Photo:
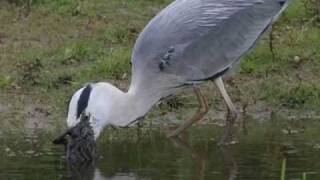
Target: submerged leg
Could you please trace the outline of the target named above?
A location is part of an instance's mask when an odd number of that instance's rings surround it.
[[[197,99],[199,103],[199,106],[196,113],[194,114],[192,118],[186,121],[182,124],[175,130],[167,135],[169,136],[167,137],[173,137],[178,135],[193,124],[194,123],[202,119],[204,116],[208,111],[208,105],[205,98],[202,93],[200,88],[198,87],[193,87],[193,89],[196,95]]]
[[[216,79],[215,78],[214,82],[218,88],[222,96],[228,107],[228,114],[227,116],[225,130],[224,135],[220,143],[222,144],[226,144],[230,143],[232,139],[233,129],[233,125],[238,115],[238,113],[227,92],[224,85],[223,81],[221,77],[220,77]]]

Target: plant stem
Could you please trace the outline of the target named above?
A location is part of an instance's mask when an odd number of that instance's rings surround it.
[[[285,159],[287,158],[283,159],[282,163],[281,172],[281,179],[279,180],[285,180],[286,170],[286,165],[287,159]]]

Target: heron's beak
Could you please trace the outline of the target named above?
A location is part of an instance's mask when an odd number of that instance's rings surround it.
[[[89,118],[88,116],[82,115],[81,118],[80,122],[75,126],[66,130],[67,131],[52,142],[55,144],[60,144],[65,145],[66,153],[66,157],[69,163],[81,163],[87,161],[94,161],[96,156],[96,145],[94,137],[94,132],[92,126],[90,125]]]

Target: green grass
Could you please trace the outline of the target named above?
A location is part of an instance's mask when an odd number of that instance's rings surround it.
[[[309,10],[311,6],[311,1],[298,1],[294,1],[281,19],[273,27],[273,49],[275,57],[274,59],[269,46],[270,40],[266,35],[264,40],[260,41],[254,51],[247,56],[243,62],[241,73],[245,79],[250,79],[250,81],[256,81],[254,84],[255,88],[242,86],[243,93],[249,96],[254,95],[253,99],[260,99],[278,108],[283,108],[307,110],[319,110],[320,102],[319,92],[320,84],[318,76],[318,72],[320,68],[320,25],[319,21],[315,20],[310,23],[310,20],[316,15]],[[308,9],[305,8],[307,2]]]
[[[6,76],[0,75],[0,87],[3,88],[9,87],[11,85],[11,81],[10,77]]]
[[[167,0],[104,0],[87,0],[33,0],[31,4],[29,0],[9,0],[0,2],[0,90],[2,94],[0,102],[11,98],[14,104],[21,104],[12,110],[18,112],[23,111],[31,100],[37,100],[39,106],[52,105],[54,114],[58,114],[55,118],[64,116],[66,103],[73,92],[87,82],[94,81],[123,81],[127,82],[130,78],[131,70],[130,60],[132,48],[139,33],[150,19],[171,1]],[[316,13],[311,1],[295,1],[273,29],[274,39],[273,43],[275,58],[273,59],[269,46],[269,40],[267,35],[260,41],[255,49],[243,59],[241,74],[234,76],[241,95],[240,100],[253,102],[262,101],[275,109],[279,108],[319,112],[320,102],[320,81],[319,77],[320,61],[320,29],[318,20],[308,23]],[[233,92],[236,88],[232,87],[229,91]],[[19,101],[12,98],[18,96]]]

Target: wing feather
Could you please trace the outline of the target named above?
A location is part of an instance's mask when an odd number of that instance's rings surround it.
[[[154,86],[172,86],[189,81],[195,81],[201,79],[205,79],[218,73],[231,66],[244,54],[248,51],[280,12],[282,7],[278,0],[177,0],[162,11],[149,23],[140,35],[135,45],[132,57],[133,71],[133,86],[148,84],[149,87],[155,81]]]

